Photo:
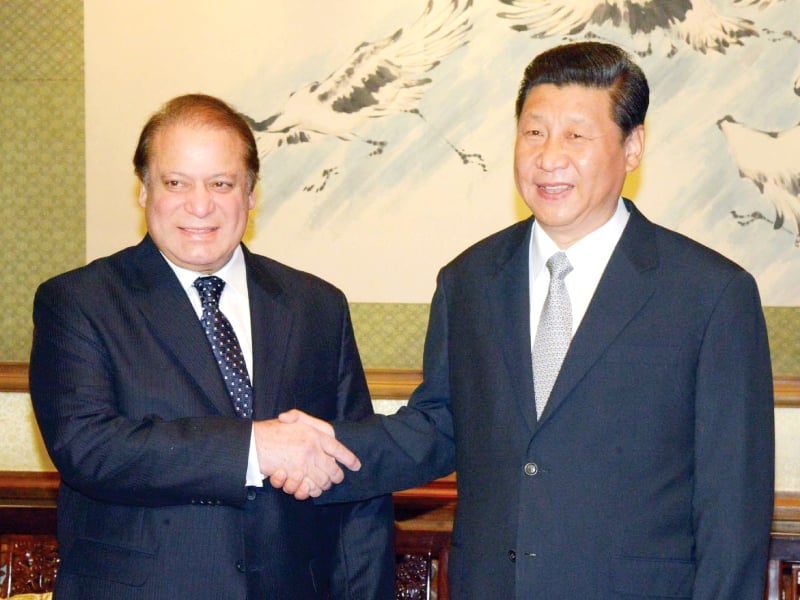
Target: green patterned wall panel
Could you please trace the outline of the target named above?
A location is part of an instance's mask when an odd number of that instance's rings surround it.
[[[764,310],[767,323],[773,366],[773,373],[781,375],[800,375],[800,307],[766,307]]]
[[[27,361],[31,332],[31,302],[37,284],[45,278],[83,263],[85,254],[84,81],[83,70],[83,3],[75,0],[0,0],[0,178],[0,245],[3,249],[0,273],[0,321],[4,334],[0,339],[0,361]]]
[[[351,312],[358,345],[365,366],[373,368],[392,368],[421,369],[425,333],[428,319],[429,305],[425,304],[397,303],[351,303]]]
[[[356,335],[363,361],[366,367],[379,368],[404,368],[421,369],[425,330],[427,325],[429,305],[425,304],[392,304],[352,303],[351,308]],[[766,307],[764,311],[769,331],[774,373],[780,375],[800,375],[800,307]]]

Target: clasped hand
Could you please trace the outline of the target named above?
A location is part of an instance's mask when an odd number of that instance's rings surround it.
[[[298,410],[292,410],[280,415],[278,419],[254,422],[255,438],[261,472],[275,489],[280,489],[300,500],[319,496],[333,485],[341,482],[345,478],[341,465],[352,471],[357,471],[362,467],[358,457],[336,439],[333,428],[328,422],[312,417]]]

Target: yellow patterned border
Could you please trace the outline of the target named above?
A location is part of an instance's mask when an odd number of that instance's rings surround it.
[[[387,369],[369,368],[365,370],[370,391],[373,399],[407,399],[421,381],[422,377],[421,371],[417,369]],[[28,364],[23,362],[0,362],[0,392],[28,392]],[[779,376],[774,376],[775,407],[785,407],[800,408],[800,376]]]

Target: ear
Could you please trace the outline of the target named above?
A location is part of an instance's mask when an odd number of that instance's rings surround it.
[[[255,189],[252,189],[248,195],[248,206],[251,211],[255,206],[256,204],[256,196]]]
[[[139,205],[143,208],[145,208],[147,203],[147,187],[145,183],[141,181],[139,190],[138,201]]]
[[[626,172],[629,173],[635,170],[641,162],[644,150],[645,136],[644,125],[639,125],[633,129],[623,143],[626,160]]]

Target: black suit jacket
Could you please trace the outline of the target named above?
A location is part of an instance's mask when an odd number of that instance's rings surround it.
[[[367,599],[392,597],[393,570],[391,498],[327,507],[299,501],[271,487],[246,489],[244,483],[251,430],[251,421],[236,417],[199,321],[175,275],[149,238],[138,245],[46,282],[37,291],[34,306],[34,338],[30,366],[30,387],[35,413],[49,452],[62,477],[58,508],[59,549],[62,561],[56,588],[56,598],[166,598],[328,598]],[[343,293],[321,280],[245,250],[252,328],[254,376],[254,419],[269,419],[294,406],[325,419],[355,420],[373,413]]]
[[[765,325],[755,282],[745,271],[713,251],[648,221],[629,203],[630,219],[574,337],[541,420],[536,420],[531,361],[528,254],[532,220],[519,223],[473,246],[441,271],[432,305],[424,358],[424,380],[407,407],[391,417],[375,417],[361,425],[337,424],[337,437],[362,457],[364,468],[330,493],[328,500],[349,499],[419,484],[457,469],[458,502],[450,561],[450,587],[455,600],[495,598],[542,599],[669,597],[714,600],[762,599],[773,501],[773,403],[771,371]]]

